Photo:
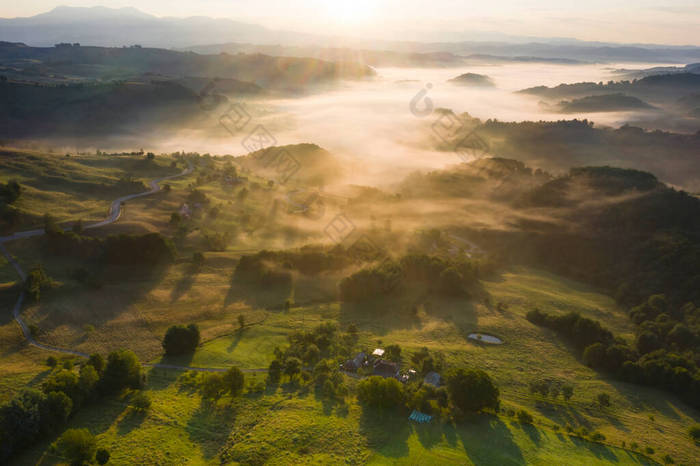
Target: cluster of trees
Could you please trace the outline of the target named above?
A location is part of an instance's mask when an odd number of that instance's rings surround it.
[[[143,376],[140,363],[132,351],[123,350],[110,353],[106,361],[99,355],[92,355],[80,368],[78,374],[71,369],[61,368],[53,371],[43,383],[40,390],[28,389],[23,391],[9,402],[0,407],[0,462],[4,463],[15,454],[29,447],[42,437],[55,433],[65,425],[68,419],[86,403],[96,400],[100,395],[104,396],[116,393],[126,388],[138,389],[142,386]]]
[[[166,355],[180,355],[194,352],[200,341],[200,332],[199,327],[195,324],[191,324],[187,326],[183,325],[175,325],[168,328],[164,337],[162,344],[165,351]]]
[[[321,324],[309,331],[295,331],[288,336],[289,344],[285,349],[275,348],[274,352],[275,356],[269,367],[268,377],[270,382],[278,383],[283,374],[293,379],[301,373],[304,367],[311,367],[319,364],[322,360],[348,357],[357,343],[358,337],[356,329],[352,326],[347,333],[340,332],[336,324],[331,322]]]
[[[0,227],[3,230],[13,228],[19,220],[20,216],[20,211],[13,205],[21,195],[22,191],[21,185],[16,180],[12,180],[5,183],[0,183]]]
[[[397,261],[387,260],[378,265],[367,267],[343,279],[339,284],[341,300],[350,301],[359,301],[376,297],[393,294],[410,287],[423,286],[429,292],[447,296],[463,296],[471,294],[479,289],[479,267],[477,263],[464,259],[455,260],[421,254],[409,254],[402,257]]]
[[[272,262],[267,260],[268,256],[267,251],[263,251],[255,255],[249,256],[241,256],[234,272],[234,278],[243,282],[265,287],[290,286],[292,281],[292,274],[286,270],[282,270]]]
[[[544,380],[538,380],[530,382],[529,389],[531,394],[538,394],[544,397],[550,396],[555,399],[561,394],[566,401],[569,401],[573,395],[574,391],[574,386],[557,380],[548,379]]]
[[[71,465],[75,465],[80,466],[86,464],[90,464],[94,461],[100,465],[104,465],[109,461],[110,457],[109,451],[103,448],[98,448],[96,438],[86,429],[67,429],[61,436],[52,446],[52,449],[59,453],[62,457],[69,460]]]
[[[342,401],[348,393],[343,377],[339,370],[339,360],[349,356],[357,343],[358,337],[356,329],[352,326],[345,332],[340,332],[335,323],[323,323],[308,332],[294,332],[289,337],[289,346],[282,350],[278,348],[274,349],[275,358],[270,364],[268,372],[268,383],[273,385],[279,383],[283,376],[288,377],[290,381],[312,384],[320,394],[329,399]]]
[[[661,336],[653,332],[665,328],[670,332],[679,324],[667,324],[668,316],[652,321],[642,321],[641,331],[638,335],[635,348],[629,347],[623,340],[614,337],[612,333],[601,326],[599,322],[571,313],[559,316],[549,315],[538,310],[532,310],[527,315],[528,320],[534,324],[550,328],[561,334],[574,344],[582,353],[584,362],[592,368],[608,372],[625,381],[664,388],[676,394],[693,406],[700,407],[700,371],[697,365],[697,353],[692,349],[683,350],[675,341],[683,332],[674,332],[672,339],[673,343],[665,347],[658,346],[668,341],[668,334]],[[658,297],[654,297],[644,306],[657,309],[664,301]],[[633,312],[638,318],[651,311],[640,309]]]
[[[175,257],[175,248],[169,239],[158,233],[149,233],[141,235],[132,235],[122,234],[109,236],[103,239],[81,235],[73,231],[64,231],[52,222],[47,222],[45,226],[46,234],[44,238],[46,251],[51,254],[78,257],[95,261],[100,265],[125,265],[154,266],[159,264],[172,262]]]
[[[429,413],[449,413],[456,418],[460,418],[468,413],[473,413],[488,410],[499,411],[499,391],[488,374],[479,369],[454,368],[447,371],[445,377],[446,383],[444,387],[437,388],[419,381],[410,382],[406,385],[393,378],[384,378],[377,376],[366,377],[358,385],[358,401],[372,408],[389,409],[400,408],[417,409]]]
[[[20,184],[15,180],[11,180],[6,183],[0,183],[0,203],[5,204],[13,204],[20,196],[22,192],[22,188]]]
[[[320,246],[305,246],[297,249],[282,251],[261,251],[253,255],[242,257],[236,269],[236,276],[242,279],[263,284],[277,281],[284,283],[291,279],[290,270],[296,270],[304,274],[313,276],[325,272],[343,269],[354,262],[352,255],[341,246],[335,246],[331,248]]]
[[[189,371],[182,375],[179,380],[180,384],[191,389],[199,390],[205,400],[217,400],[227,394],[233,397],[237,396],[243,391],[245,384],[245,377],[243,372],[238,368],[234,366],[224,372],[200,373],[193,371]]]

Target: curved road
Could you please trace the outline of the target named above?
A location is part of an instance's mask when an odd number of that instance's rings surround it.
[[[123,203],[141,197],[152,195],[162,190],[159,183],[167,180],[189,175],[194,171],[192,164],[188,162],[188,168],[178,174],[160,178],[150,181],[151,190],[145,192],[128,195],[118,198],[111,203],[108,216],[105,220],[85,226],[84,229],[91,229],[103,227],[116,222],[121,216]],[[24,336],[28,343],[40,349],[87,358],[88,354],[73,350],[46,345],[35,340],[26,323],[22,320],[20,313],[25,296],[25,292],[21,291],[13,310],[13,317],[20,327]],[[23,283],[26,279],[26,273],[6,249],[3,243],[42,235],[46,232],[42,229],[36,229],[22,232],[18,232],[8,236],[0,237],[0,251],[17,272]],[[227,369],[217,368],[206,368],[154,363],[155,364],[144,363],[143,366],[166,369],[203,371],[210,372],[223,372]],[[244,372],[266,372],[266,369],[249,369]]]

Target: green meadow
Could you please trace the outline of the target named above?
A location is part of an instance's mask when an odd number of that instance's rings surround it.
[[[261,381],[277,347],[284,347],[291,332],[310,329],[323,322],[335,322],[343,329],[354,323],[359,331],[358,350],[398,343],[402,349],[404,367],[410,366],[410,355],[423,347],[442,353],[448,365],[484,369],[494,380],[502,395],[499,415],[474,415],[459,424],[435,420],[423,426],[408,421],[406,413],[382,413],[363,408],[351,394],[345,403],[331,404],[310,389],[287,383],[212,403],[179,383],[180,370],[148,369],[147,390],[154,404],[146,414],[129,409],[129,394],[85,407],[69,421],[69,427],[87,427],[111,453],[111,464],[402,464],[545,465],[660,464],[667,454],[679,464],[697,464],[700,451],[687,434],[688,427],[700,421],[700,414],[665,392],[615,381],[585,366],[572,347],[550,330],[530,324],[524,315],[535,307],[552,314],[574,311],[599,321],[616,334],[631,341],[635,331],[624,310],[609,297],[586,285],[534,268],[510,267],[482,283],[491,300],[442,299],[411,295],[351,305],[339,302],[336,287],[343,270],[314,277],[296,274],[291,286],[264,289],[238,283],[232,275],[242,251],[256,248],[275,227],[256,227],[253,221],[245,225],[224,251],[204,251],[204,263],[195,271],[190,260],[193,251],[201,250],[201,229],[187,236],[174,264],[142,273],[106,275],[101,288],[92,290],[70,279],[70,270],[81,264],[71,259],[44,256],[38,238],[7,243],[7,247],[25,269],[41,261],[55,284],[39,302],[25,305],[21,317],[37,328],[39,342],[89,353],[131,348],[142,361],[222,369],[234,365],[247,371],[246,378]],[[170,158],[157,156],[150,166],[126,157],[45,155],[22,151],[0,170],[0,180],[18,179],[27,188],[20,205],[36,223],[48,211],[61,220],[100,220],[112,199],[126,193],[114,187],[120,178],[131,172],[143,181],[182,170],[170,168]],[[10,313],[19,290],[15,273],[4,259],[0,257],[0,301],[4,317],[0,319],[0,400],[7,401],[22,387],[38,387],[50,371],[44,362],[51,353],[27,345]],[[172,191],[129,202],[119,223],[95,234],[158,231],[171,236],[170,215],[181,206],[198,171],[189,178],[171,181]],[[268,205],[261,190],[240,206],[232,202],[239,191],[204,182],[201,188],[223,212],[206,225],[215,232],[238,224],[242,215],[259,215]],[[198,323],[203,339],[193,356],[165,358],[160,341],[173,323]],[[546,379],[572,384],[575,391],[570,401],[529,393],[530,382]],[[60,464],[47,439],[17,458],[15,464]],[[504,341],[500,346],[467,339],[472,331],[493,335]],[[524,408],[534,415],[534,425],[519,424],[511,412]],[[604,440],[594,442],[572,434],[583,430],[602,433]],[[595,402],[598,393],[609,393],[612,405],[602,408]],[[654,449],[654,454],[641,454],[647,445]],[[239,328],[238,317],[243,316],[245,327]],[[351,388],[357,380],[345,377]],[[262,187],[269,194],[279,188]]]

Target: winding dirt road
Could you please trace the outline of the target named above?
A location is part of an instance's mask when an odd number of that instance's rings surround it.
[[[188,168],[178,174],[160,178],[150,181],[151,189],[145,192],[128,195],[118,198],[111,203],[108,216],[105,220],[85,226],[84,229],[93,229],[103,227],[115,223],[120,218],[122,211],[122,204],[134,199],[155,194],[162,190],[159,183],[172,179],[189,175],[195,170],[192,164],[188,162]],[[25,338],[29,344],[41,349],[54,352],[87,358],[88,354],[73,350],[48,345],[38,342],[33,336],[28,326],[22,319],[20,315],[26,292],[22,290],[13,309],[13,317],[20,327]],[[8,236],[0,237],[0,252],[14,268],[23,283],[26,279],[26,274],[19,264],[5,248],[4,243],[16,240],[40,236],[45,233],[44,229],[36,229],[22,232],[18,232]],[[186,370],[209,372],[223,372],[227,369],[181,366],[177,365],[154,363],[144,363],[143,366],[163,369]],[[266,369],[248,369],[243,372],[266,372]]]

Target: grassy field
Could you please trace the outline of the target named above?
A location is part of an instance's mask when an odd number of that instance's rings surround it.
[[[150,161],[141,156],[123,156],[113,157],[90,155],[74,155],[67,157],[63,154],[49,154],[24,150],[1,149],[0,153],[3,163],[0,169],[0,183],[15,179],[23,186],[23,192],[15,206],[25,213],[22,224],[16,226],[15,231],[19,231],[42,226],[41,219],[46,212],[52,215],[60,222],[82,219],[85,223],[106,218],[111,201],[123,195],[146,190],[119,181],[129,176],[136,182],[145,182],[151,179],[176,173],[182,169],[169,168],[172,160],[169,156],[162,156]]]
[[[625,450],[576,439],[535,426],[525,427],[505,419],[484,415],[474,416],[458,426],[438,423],[418,426],[410,423],[405,416],[368,414],[353,402],[342,406],[326,404],[311,392],[300,392],[287,385],[261,395],[248,395],[232,400],[225,398],[214,404],[200,400],[199,396],[182,389],[175,380],[177,373],[156,371],[149,374],[150,394],[153,404],[148,414],[136,414],[128,408],[128,398],[84,409],[71,422],[71,427],[87,427],[98,436],[98,443],[111,451],[113,464],[187,464],[194,465],[221,464],[220,453],[226,463],[239,464],[463,464],[484,465],[564,464],[577,465],[618,464],[655,464],[643,457]],[[50,454],[47,443],[19,458],[18,464],[56,464],[60,460]]]
[[[669,453],[677,463],[698,464],[699,448],[690,441],[686,429],[700,418],[700,414],[664,392],[614,381],[586,367],[569,345],[554,333],[526,321],[525,314],[535,307],[550,313],[575,311],[600,321],[614,333],[631,340],[634,326],[612,299],[588,287],[541,270],[514,267],[483,283],[491,302],[462,299],[440,299],[411,292],[397,299],[355,305],[341,304],[336,299],[336,284],[342,273],[313,277],[295,276],[292,287],[262,289],[239,284],[232,275],[241,251],[267,243],[266,235],[279,235],[279,226],[252,219],[241,225],[241,217],[264,210],[276,189],[264,185],[239,204],[236,197],[239,190],[204,183],[202,187],[214,204],[223,207],[218,217],[201,221],[211,231],[239,230],[226,252],[205,251],[204,266],[195,270],[190,263],[191,252],[203,250],[201,229],[188,235],[175,264],[145,273],[108,271],[102,289],[91,289],[70,280],[70,272],[80,262],[41,255],[40,238],[6,244],[25,269],[41,261],[56,284],[38,303],[25,305],[22,318],[38,327],[41,342],[91,353],[130,348],[144,361],[176,363],[204,367],[258,369],[270,364],[275,346],[284,346],[288,333],[332,320],[344,328],[352,322],[360,328],[360,347],[368,349],[394,343],[402,346],[405,366],[410,365],[410,354],[423,347],[443,353],[447,364],[485,369],[501,390],[502,412],[499,416],[475,416],[459,426],[436,422],[422,426],[412,424],[403,416],[365,412],[351,397],[346,406],[331,405],[310,393],[288,386],[210,405],[177,384],[178,372],[150,370],[148,388],[154,404],[148,415],[136,415],[127,408],[128,398],[82,409],[69,426],[89,428],[112,453],[112,464],[218,464],[222,462],[248,464],[335,464],[581,464],[653,464]],[[21,386],[38,386],[49,371],[43,363],[50,353],[27,346],[10,312],[17,296],[16,276],[5,260],[0,258],[0,303],[5,317],[0,320],[0,398],[7,401]],[[191,179],[173,180],[171,192],[129,202],[121,221],[99,233],[154,231],[172,235],[169,217],[185,200]],[[54,188],[68,197],[39,195],[28,189],[21,208],[38,214],[55,208],[68,220],[81,212],[80,205],[100,218],[113,196],[95,197],[70,180]],[[51,170],[68,170],[64,178],[73,180],[72,171],[95,177],[86,184],[112,183],[131,169],[129,158],[70,158],[36,155]],[[161,340],[170,324],[196,322],[201,328],[203,342],[192,357],[163,359]],[[574,384],[574,395],[569,402],[530,394],[529,383],[543,378]],[[2,179],[18,178],[39,191],[45,178],[32,179],[30,165],[16,162],[0,171]],[[61,462],[49,453],[50,439],[17,460],[17,464],[53,464]],[[600,432],[607,438],[600,444],[566,434],[566,427]],[[524,407],[536,417],[533,427],[520,426],[508,412]],[[487,345],[466,338],[474,331],[497,335],[505,344]],[[172,172],[167,159],[158,159],[151,172],[137,173],[145,179]],[[656,449],[650,460],[630,451],[631,442]],[[594,400],[599,393],[610,394],[612,406],[601,409]],[[298,241],[305,227],[301,224],[287,237]],[[282,309],[286,298],[295,303],[287,313]],[[247,326],[241,331],[236,320],[243,315]]]

